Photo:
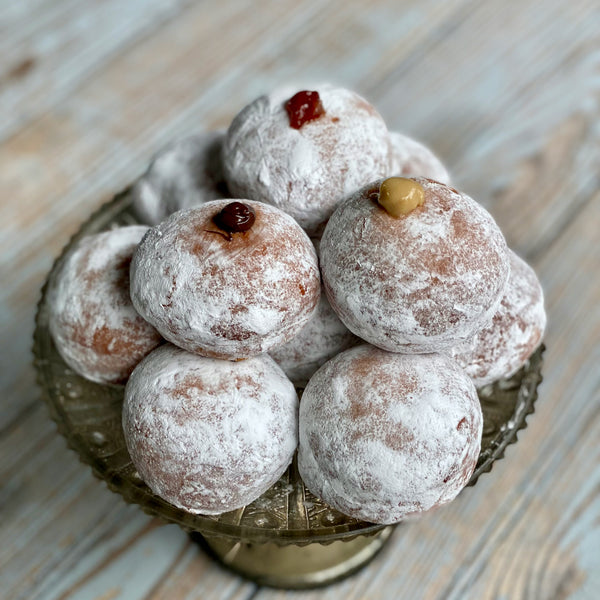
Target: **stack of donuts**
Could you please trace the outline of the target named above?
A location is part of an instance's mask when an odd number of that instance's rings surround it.
[[[48,292],[51,337],[65,362],[81,376],[103,384],[126,384],[122,425],[131,459],[146,484],[160,497],[191,513],[212,515],[237,509],[255,500],[282,476],[297,450],[299,471],[307,489],[346,515],[375,523],[390,524],[450,502],[469,481],[481,449],[482,415],[476,388],[516,373],[540,344],[546,322],[542,290],[533,270],[510,250],[493,218],[475,200],[451,187],[447,170],[424,145],[389,130],[372,105],[352,91],[323,84],[309,90],[283,89],[257,98],[236,116],[227,131],[205,132],[174,143],[158,155],[132,189],[133,207],[143,225],[118,228],[82,239],[66,256]]]

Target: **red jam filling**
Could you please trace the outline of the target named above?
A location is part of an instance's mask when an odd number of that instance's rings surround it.
[[[297,93],[285,103],[285,107],[289,118],[290,126],[295,129],[300,129],[306,123],[317,119],[326,113],[325,111],[318,92],[316,91],[308,91],[304,90]]]
[[[251,207],[240,202],[233,202],[226,205],[213,219],[216,225],[220,228],[229,233],[244,232],[249,230],[255,222],[255,213]]]

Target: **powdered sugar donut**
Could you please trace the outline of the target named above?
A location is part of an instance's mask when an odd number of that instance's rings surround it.
[[[324,85],[313,91],[303,91],[291,97],[288,90],[260,97],[245,108],[235,117],[227,133],[224,148],[224,167],[227,182],[232,193],[239,197],[247,197],[270,203],[291,214],[308,233],[315,234],[329,217],[338,201],[364,184],[390,172],[391,155],[389,134],[383,120],[371,105],[355,93],[345,89]]]
[[[123,383],[140,360],[162,341],[159,333],[136,312],[129,297],[129,267],[134,250],[148,228],[143,226],[129,226],[82,238],[65,259],[48,291],[47,298],[49,310],[49,328],[58,352],[72,369],[87,379],[101,383]]]
[[[470,340],[453,349],[451,354],[479,387],[504,377],[509,377],[518,371],[540,344],[546,326],[546,314],[544,308],[543,291],[534,270],[511,250],[510,254],[511,272],[501,303],[490,324],[479,332]]]
[[[329,303],[324,293],[322,292],[316,311],[308,322],[298,334],[285,344],[274,349],[270,353],[292,382],[299,387],[304,387],[308,381],[321,365],[340,352],[360,342],[358,338],[342,323]]]
[[[338,355],[318,370],[305,389],[300,406],[298,467],[301,477],[310,491],[344,514],[375,523],[390,524],[450,502],[468,482],[479,456],[483,423],[480,405],[474,385],[462,369],[452,359],[438,354],[406,355],[388,353],[367,345],[361,345]]]
[[[123,428],[128,449],[135,467],[152,491],[175,506],[193,513],[216,514],[236,509],[253,501],[276,482],[290,463],[297,445],[297,420],[298,400],[293,386],[273,360],[266,355],[239,362],[232,362],[200,357],[168,344],[151,353],[134,371],[126,387],[123,411]]]
[[[413,177],[420,176],[429,178],[446,184],[450,184],[450,177],[445,167],[429,148],[417,141],[405,135],[395,132],[390,132],[390,136],[392,148],[393,165],[389,175],[399,175],[405,177]]]
[[[328,223],[321,241],[321,265],[324,287],[331,305],[346,326],[358,336],[378,347],[395,352],[439,352],[470,338],[489,321],[498,307],[509,273],[508,251],[502,234],[489,213],[469,197],[443,184],[423,178],[400,180],[407,186],[422,195],[423,203],[408,214],[395,218],[378,203],[382,181],[367,186],[340,204]]]
[[[241,202],[219,200],[176,213],[148,232],[135,253],[131,268],[131,295],[135,308],[170,341],[192,352],[215,358],[239,359],[266,352],[296,335],[308,321],[315,309],[320,295],[320,281],[317,257],[309,238],[292,218],[275,207],[248,200]],[[248,230],[235,231],[227,228],[248,225],[237,221],[253,216]]]
[[[224,198],[229,196],[224,179],[222,164],[222,149],[225,130],[200,133],[177,141],[169,145],[156,155],[146,173],[137,181],[132,190],[134,212],[141,221],[154,226],[176,211],[199,205],[207,201]]]

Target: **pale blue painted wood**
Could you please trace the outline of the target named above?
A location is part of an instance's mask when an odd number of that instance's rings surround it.
[[[129,0],[125,2],[114,0],[105,0],[101,2],[81,2],[77,0],[60,0],[37,7],[32,6],[26,11],[13,10],[5,20],[0,20],[0,52],[6,69],[0,89],[0,140],[4,139],[48,109],[59,105],[84,81],[137,41],[152,33],[179,14],[191,0]]]
[[[110,593],[110,598],[116,600],[143,600],[169,568],[188,542],[187,538],[177,526],[172,525],[153,530],[128,548],[118,561],[113,562],[100,572],[98,576],[86,582],[80,587],[75,588],[72,596],[78,600],[94,600]],[[48,590],[44,595],[40,596],[40,600],[50,600],[60,596],[61,589],[66,590],[78,581],[77,575],[80,576],[97,563],[97,557],[87,555],[79,565],[78,572],[69,574],[58,589]]]
[[[0,577],[10,599],[106,598],[118,587],[117,596],[156,600],[206,597],[246,599],[256,590],[196,555],[185,535],[171,528],[148,529],[149,519],[106,490],[52,432],[43,410],[33,408],[38,396],[28,361],[33,309],[44,274],[68,238],[94,207],[141,172],[152,154],[171,139],[197,129],[225,125],[246,100],[282,81],[334,79],[363,93],[381,110],[391,126],[425,140],[450,166],[458,184],[492,209],[514,247],[532,258],[545,287],[550,318],[545,376],[537,411],[506,458],[449,507],[422,521],[401,527],[388,552],[355,578],[322,591],[294,594],[261,589],[255,598],[495,598],[592,598],[599,588],[598,480],[600,299],[597,285],[598,171],[600,146],[599,13],[594,2],[509,2],[375,2],[367,12],[362,1],[258,4],[197,2],[177,18],[174,1],[150,4],[146,14],[137,0],[121,11],[116,2],[31,1],[0,16],[0,27],[12,22],[10,37],[0,35],[4,48],[2,74],[12,69],[30,42],[50,50],[44,70],[31,70],[0,90],[0,101],[28,111],[0,147],[0,245],[1,249],[0,324],[3,340],[0,427],[0,473],[3,526],[0,532]],[[90,25],[86,11],[105,26],[96,40],[84,39]],[[74,21],[55,26],[73,8]],[[80,51],[67,56],[68,41]]]

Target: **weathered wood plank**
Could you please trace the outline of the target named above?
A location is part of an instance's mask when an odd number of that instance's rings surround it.
[[[400,62],[378,83],[372,79],[370,85],[382,97],[378,105],[391,126],[421,138],[435,148],[449,166],[457,185],[492,210],[513,248],[524,254],[534,252],[536,246],[543,247],[560,231],[562,224],[599,187],[600,159],[600,90],[597,76],[600,60],[596,50],[600,41],[600,12],[594,2],[546,3],[542,12],[537,3],[512,3],[489,2],[466,6],[449,24],[446,36],[432,35],[425,45],[407,61]]]
[[[41,282],[55,255],[91,210],[142,171],[150,155],[172,138],[200,128],[224,125],[246,100],[282,81],[335,79],[366,94],[391,124],[431,144],[453,170],[457,184],[493,210],[511,245],[534,262],[545,288],[550,319],[544,384],[536,413],[506,458],[454,504],[427,519],[400,527],[389,551],[357,577],[326,590],[292,595],[299,598],[591,598],[599,586],[598,484],[600,295],[596,283],[600,267],[597,256],[600,148],[598,66],[599,14],[593,0],[564,3],[508,2],[406,2],[401,9],[390,0],[374,1],[367,12],[362,2],[253,3],[153,3],[141,23],[133,23],[142,3],[133,2],[122,18],[114,3],[28,0],[0,12],[0,48],[4,48],[0,78],[13,74],[0,96],[28,111],[15,134],[0,145],[1,290],[0,295],[1,362],[0,471],[3,527],[0,531],[0,571],[8,598],[119,598],[250,597],[256,590],[198,556],[185,535],[171,527],[155,528],[153,521],[106,490],[68,451],[39,407],[29,359],[33,309]],[[48,41],[53,29],[57,37],[43,64],[27,64],[27,45]],[[105,27],[93,41],[84,40],[84,13],[98,16]],[[258,599],[293,596],[260,589]],[[69,48],[79,48],[81,56],[67,56]],[[185,12],[170,15],[175,4]],[[130,572],[131,583],[119,583]]]
[[[206,570],[207,558],[195,543],[191,543],[178,561],[173,563],[171,572],[159,582],[151,592],[146,596],[144,600],[171,600],[175,598],[221,598],[229,600],[250,600],[255,594],[257,587],[249,582],[241,582],[239,578],[230,572],[218,567],[214,563],[210,563],[211,569],[207,575]]]
[[[221,571],[206,557],[200,554],[194,543],[175,525],[164,526],[157,521],[149,520],[144,528],[132,530],[134,535],[124,536],[123,531],[131,528],[120,522],[109,534],[114,535],[109,544],[101,544],[92,551],[73,563],[73,571],[63,573],[61,579],[53,577],[54,585],[45,585],[40,591],[40,598],[65,598],[91,599],[102,598],[105,594],[125,600],[140,600],[157,596],[158,590],[164,587],[163,581],[172,581],[174,594],[179,594],[200,584],[203,597],[242,599],[247,598],[254,589],[252,585]],[[167,597],[185,597],[172,595]]]
[[[35,598],[86,597],[94,598],[110,589],[119,597],[130,599],[145,598],[148,592],[157,593],[163,588],[163,577],[172,571],[177,573],[174,584],[184,583],[192,588],[202,582],[203,589],[227,590],[233,598],[245,598],[253,588],[241,580],[223,572],[197,549],[185,533],[175,526],[162,527],[160,522],[145,515],[136,507],[126,505],[120,497],[108,491],[102,483],[94,479],[88,469],[79,463],[74,453],[66,449],[64,440],[57,436],[43,406],[0,441],[0,455],[3,459],[0,470],[0,479],[3,483],[0,498],[4,525],[0,534],[0,567],[3,597],[31,600]],[[183,565],[188,566],[180,577],[179,570]],[[49,428],[53,431],[37,437]],[[17,451],[9,454],[9,450],[16,447]]]
[[[0,481],[5,482],[12,472],[18,472],[37,453],[36,448],[45,445],[56,436],[56,428],[50,419],[48,411],[40,401],[31,405],[30,409],[23,412],[20,420],[14,423],[12,427],[5,429],[0,437]],[[0,489],[0,499],[4,492]],[[31,431],[35,431],[35,435],[31,435]]]
[[[25,10],[14,10],[0,21],[0,52],[5,69],[0,69],[0,140],[4,139],[50,108],[61,102],[84,81],[124,50],[180,14],[191,0],[159,0],[150,1],[130,0],[124,3],[116,0],[85,2],[74,0],[62,0],[32,6]],[[10,3],[19,6],[20,2]]]
[[[591,274],[600,270],[600,256],[589,253],[600,217],[600,195],[596,198],[540,261],[538,268],[549,298],[549,321],[547,366],[541,407],[531,425],[529,434],[536,437],[530,443],[532,464],[517,487],[521,503],[484,560],[479,556],[479,568],[485,567],[481,574],[476,573],[477,565],[465,573],[454,592],[457,599],[465,589],[473,589],[473,597],[477,597],[477,590],[486,590],[490,598],[493,590],[506,590],[505,596],[539,598],[567,597],[577,591],[585,595],[585,589],[596,589],[600,572],[600,522],[598,442],[600,430],[600,374],[594,366],[600,359],[600,314],[598,310],[598,289],[585,284]],[[526,560],[526,556],[539,558],[534,562]]]

